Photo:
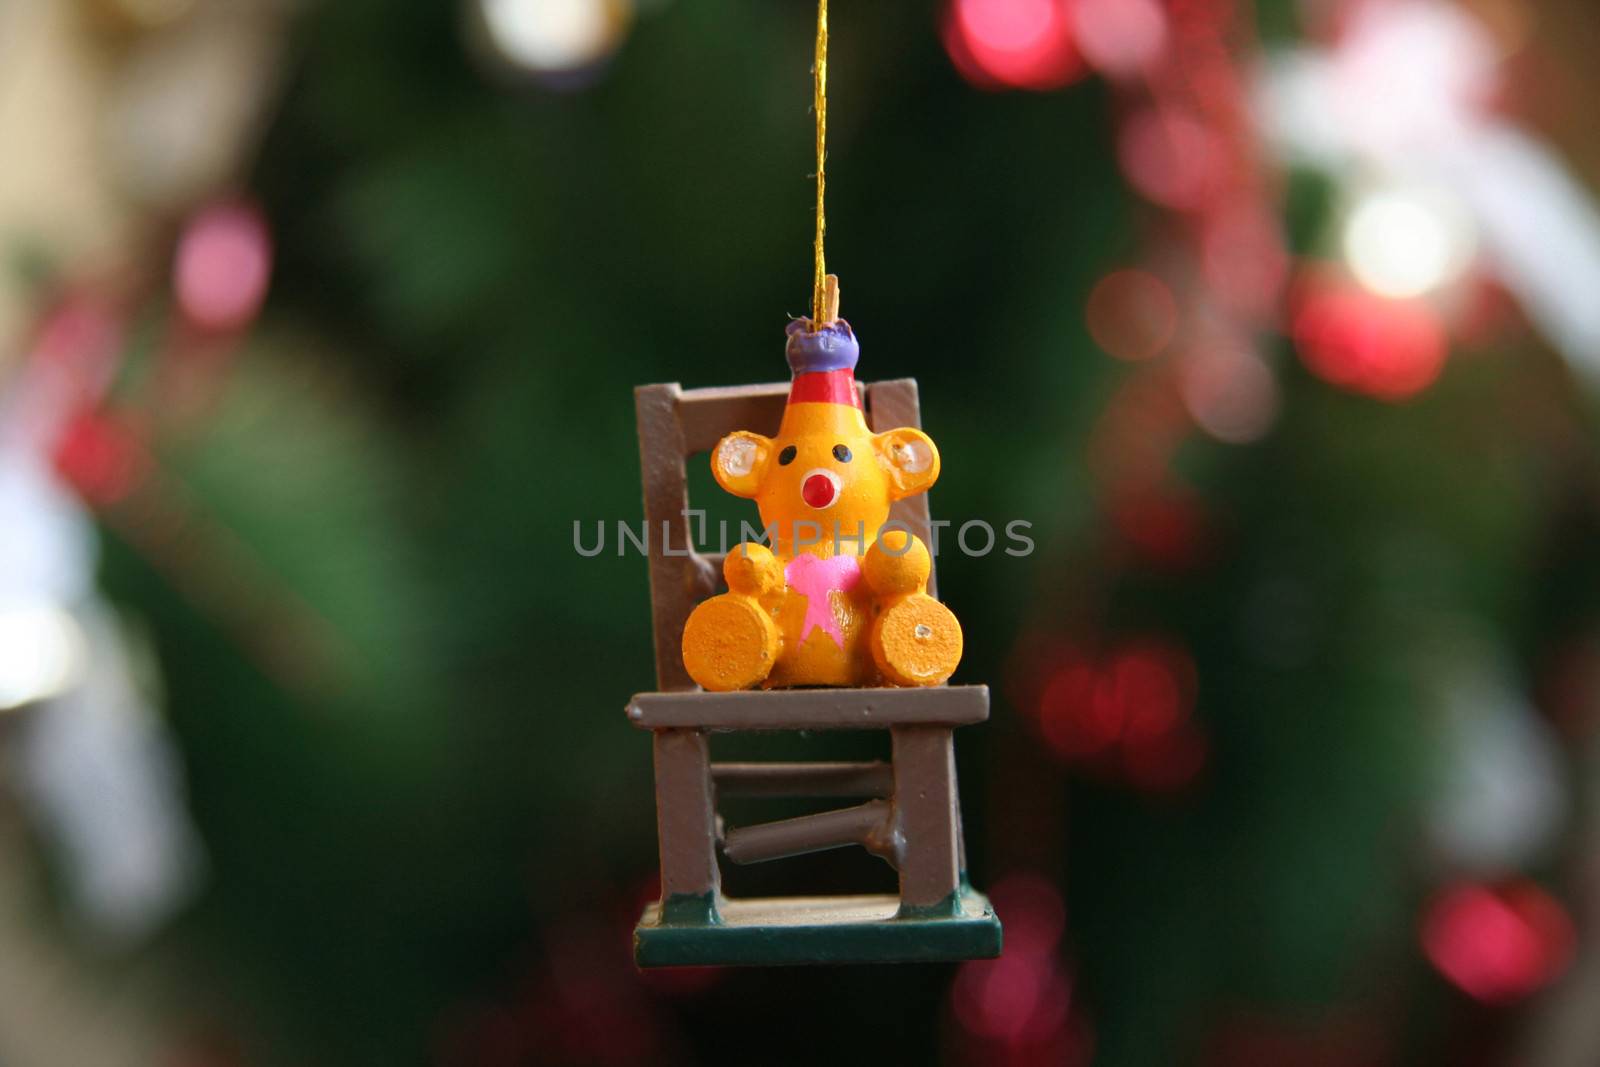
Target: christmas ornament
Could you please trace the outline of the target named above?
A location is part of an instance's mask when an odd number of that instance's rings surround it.
[[[987,719],[988,689],[944,685],[961,658],[962,634],[954,615],[932,596],[932,556],[916,531],[929,529],[925,491],[939,476],[939,452],[918,428],[914,382],[858,386],[853,375],[860,349],[851,326],[838,317],[838,285],[825,264],[827,2],[820,0],[816,56],[817,206],[812,315],[789,326],[787,353],[793,376],[790,385],[686,391],[675,385],[642,387],[637,396],[648,527],[662,536],[648,544],[661,692],[637,695],[627,711],[635,725],[653,731],[661,862],[661,900],[648,907],[635,933],[635,957],[642,966],[964,959],[997,956],[1001,930],[990,905],[967,884],[953,754],[953,727]],[[736,864],[752,863],[855,844],[887,860],[899,873],[898,895],[737,900],[722,895],[717,851]],[[889,730],[892,760],[860,763],[711,763],[708,736],[716,731],[808,731],[821,729]],[[727,592],[693,603],[714,591],[714,562],[693,552],[687,529],[685,456],[710,447],[712,472],[722,489],[757,502],[766,534],[725,554]],[[739,796],[848,797],[864,801],[856,806],[751,826],[728,826],[716,809],[720,799]],[[774,437],[733,427],[777,421]]]

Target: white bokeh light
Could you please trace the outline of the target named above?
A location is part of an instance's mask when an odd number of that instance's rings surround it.
[[[483,21],[493,46],[508,62],[535,72],[572,72],[597,62],[609,54],[618,43],[621,20],[617,0],[480,0]]]
[[[1382,296],[1400,299],[1420,296],[1455,281],[1470,266],[1477,243],[1471,219],[1455,203],[1441,196],[1410,192],[1381,192],[1362,199],[1348,217],[1344,232],[1344,252],[1352,273],[1362,285]]]
[[[0,606],[0,712],[59,696],[78,682],[84,668],[84,640],[81,630],[73,616],[63,608],[52,604]]]

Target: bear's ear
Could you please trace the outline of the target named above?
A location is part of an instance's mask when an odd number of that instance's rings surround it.
[[[892,500],[898,500],[927,490],[936,482],[940,468],[939,454],[932,440],[920,430],[906,427],[888,431],[873,437],[874,449],[881,465],[889,474]]]
[[[711,464],[713,475],[720,486],[730,493],[743,498],[753,498],[758,491],[767,471],[773,452],[773,441],[763,436],[749,431],[737,431],[722,438],[712,453]]]

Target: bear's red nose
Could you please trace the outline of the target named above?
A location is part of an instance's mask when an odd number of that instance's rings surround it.
[[[803,501],[811,507],[821,509],[830,506],[834,501],[838,492],[837,479],[822,472],[808,474],[801,487]]]

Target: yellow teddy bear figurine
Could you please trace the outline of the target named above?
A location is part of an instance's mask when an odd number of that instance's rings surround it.
[[[848,323],[837,319],[819,326],[806,318],[790,324],[786,352],[794,380],[776,437],[741,430],[722,438],[710,457],[714,478],[729,493],[756,501],[770,546],[749,541],[730,550],[723,569],[729,590],[698,605],[687,621],[682,644],[685,667],[697,684],[710,691],[799,686],[932,686],[944,683],[957,667],[964,643],[955,615],[925,592],[931,564],[928,548],[913,534],[888,522],[891,502],[928,490],[939,476],[939,455],[931,439],[918,429],[901,428],[874,435],[866,424],[854,378],[860,347]]]

